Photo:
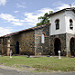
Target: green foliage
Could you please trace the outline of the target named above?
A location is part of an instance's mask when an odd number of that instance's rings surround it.
[[[40,19],[41,20],[38,24],[37,22],[37,26],[39,26],[45,24],[49,24],[50,23],[49,16],[48,15],[53,13],[53,11],[49,11],[49,13],[45,13],[44,16],[42,16],[38,17],[38,21]]]

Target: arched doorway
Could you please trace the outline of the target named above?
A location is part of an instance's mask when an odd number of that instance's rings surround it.
[[[16,45],[16,54],[19,54],[19,42],[17,40]]]
[[[55,55],[58,55],[58,51],[61,50],[61,43],[59,38],[55,38],[54,45],[54,49]]]
[[[71,38],[70,43],[70,51],[72,56],[75,56],[75,38]]]

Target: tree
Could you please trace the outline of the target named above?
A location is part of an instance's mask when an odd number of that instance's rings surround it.
[[[37,26],[39,26],[45,24],[49,24],[50,23],[49,16],[48,15],[53,13],[53,11],[49,11],[49,13],[45,13],[44,16],[42,16],[38,17],[38,21],[40,19],[41,20],[38,24],[37,22]]]

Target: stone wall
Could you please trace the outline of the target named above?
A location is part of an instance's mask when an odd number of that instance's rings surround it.
[[[16,54],[16,43],[19,42],[19,54],[24,54],[22,55],[27,54],[29,53],[30,54],[35,54],[35,53],[34,49],[35,51],[34,46],[35,44],[34,41],[35,43],[34,38],[34,31],[26,31],[21,33],[20,33],[16,35],[11,36],[10,41],[11,39],[11,49],[13,50],[13,54]]]
[[[61,46],[61,55],[65,55],[66,53],[66,34],[61,34],[57,35],[54,35],[50,36],[49,40],[50,38],[50,53],[51,51],[53,55],[55,55],[54,48],[54,43],[56,38],[58,38],[60,40]],[[64,53],[63,54],[63,52],[64,52]]]
[[[27,54],[40,55],[50,55],[52,53],[54,56],[55,54],[54,47],[55,39],[59,39],[60,40],[61,48],[61,55],[65,56],[66,55],[71,55],[70,46],[70,42],[71,38],[75,38],[75,35],[67,33],[63,34],[51,35],[50,37],[49,31],[50,25],[44,25],[46,26],[42,26],[34,28],[34,30],[30,30],[17,33],[19,34],[15,34],[11,36],[10,37],[10,48],[13,52],[13,54],[16,54],[16,48],[17,44],[16,46],[17,42],[18,42],[19,53],[17,54],[22,54],[23,55]],[[7,42],[9,38],[0,38],[0,54],[7,55],[8,51],[7,50],[7,46],[8,42]],[[44,41],[46,42],[43,43],[41,42],[42,36],[43,33],[44,35],[45,40]],[[75,44],[74,45],[75,47]]]
[[[2,53],[2,39],[0,39],[0,56]]]
[[[35,30],[35,54],[38,55],[44,55],[45,54],[46,55],[50,53],[49,38],[49,25],[47,25],[47,26],[39,28]],[[41,41],[41,37],[43,33],[45,36],[45,43],[42,43]]]
[[[0,54],[5,55],[7,55],[7,38],[0,38]]]
[[[61,44],[61,55],[65,56],[63,55],[71,56],[70,45],[70,41],[72,37],[75,38],[75,35],[67,33],[65,34],[54,35],[50,36],[50,50],[53,54],[54,55],[55,55],[54,48],[54,43],[56,38],[58,38],[60,40]],[[75,46],[75,45],[74,44],[74,46]]]
[[[66,36],[66,43],[67,55],[69,55],[70,57],[71,53],[70,48],[70,44],[71,38],[75,38],[75,35],[73,34],[71,34],[67,33]],[[75,47],[75,44],[74,45]]]

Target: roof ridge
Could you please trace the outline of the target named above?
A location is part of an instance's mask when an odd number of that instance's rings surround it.
[[[8,34],[5,35],[0,37],[1,38],[5,37],[9,37],[20,33],[23,32],[31,30],[35,30],[37,28],[43,27],[47,25],[51,25],[49,24],[45,24],[43,25],[37,26],[30,28],[19,31]]]

